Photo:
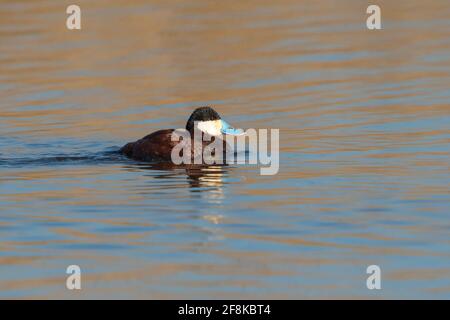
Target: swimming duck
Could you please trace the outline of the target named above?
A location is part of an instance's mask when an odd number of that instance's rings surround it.
[[[176,129],[164,129],[152,133],[135,142],[131,142],[122,147],[119,152],[130,158],[140,161],[171,161],[171,156],[172,150],[180,141],[172,141],[172,135]],[[214,141],[215,137],[223,135],[241,135],[245,132],[240,129],[235,129],[221,118],[219,114],[212,108],[208,106],[196,108],[189,118],[186,124],[186,129],[190,134],[193,141],[194,137],[194,130],[199,130],[204,134],[214,137],[209,141],[202,141],[202,148]],[[191,153],[194,153],[193,147],[195,143],[191,142],[192,147]],[[226,143],[224,140],[224,155],[226,151]]]

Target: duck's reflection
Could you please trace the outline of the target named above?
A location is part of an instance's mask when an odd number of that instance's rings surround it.
[[[234,168],[226,165],[174,165],[170,163],[138,163],[124,167],[126,170],[135,171],[151,171],[151,178],[167,180],[174,179],[183,181],[185,179],[178,179],[183,176],[186,177],[186,185],[189,189],[191,198],[202,202],[196,208],[194,215],[197,221],[201,220],[209,222],[207,224],[201,223],[202,224],[193,223],[192,228],[195,232],[201,232],[205,234],[207,242],[212,241],[220,241],[224,239],[221,226],[225,218],[225,189],[230,172]],[[181,186],[177,182],[177,188]]]
[[[206,192],[210,196],[206,199],[214,200],[214,199],[223,199],[223,188],[226,183],[226,178],[232,169],[232,167],[225,165],[175,165],[171,163],[138,163],[131,166],[126,166],[125,168],[130,171],[143,170],[148,170],[152,171],[151,178],[158,179],[165,179],[178,178],[184,175],[192,193],[196,193],[201,194]]]

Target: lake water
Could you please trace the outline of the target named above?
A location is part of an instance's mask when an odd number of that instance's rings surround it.
[[[450,298],[450,129],[450,3],[446,1],[376,1],[382,12],[382,30],[366,30],[366,3],[362,1],[124,1],[76,1],[82,11],[82,31],[66,30],[66,1],[0,1],[0,298],[374,298]],[[242,128],[280,128],[280,171],[275,176],[262,176],[258,166],[240,165],[196,171],[170,170],[129,160],[113,153],[121,146],[160,128],[182,128],[194,107],[210,103],[228,122]],[[82,291],[66,290],[66,266],[78,264],[82,271]],[[381,267],[382,290],[366,289],[366,267],[373,264]]]

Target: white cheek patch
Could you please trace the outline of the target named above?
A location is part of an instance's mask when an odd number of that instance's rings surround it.
[[[221,120],[213,120],[209,121],[203,121],[199,122],[197,126],[199,130],[212,136],[217,136],[221,135],[222,124]]]

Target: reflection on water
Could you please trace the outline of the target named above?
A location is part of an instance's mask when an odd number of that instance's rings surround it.
[[[59,1],[19,1],[0,1],[0,297],[17,298],[311,298],[419,298],[450,298],[450,221],[449,164],[450,4],[445,0],[417,1],[381,1],[383,31],[369,31],[365,28],[366,4],[356,0],[310,2],[289,0],[277,1],[161,1],[81,0],[76,3],[82,8],[82,31],[68,31],[64,24],[66,4]],[[280,128],[280,170],[276,176],[260,176],[260,167],[247,165],[173,168],[166,165],[136,163],[115,153],[121,146],[158,129],[183,127],[194,106],[211,104],[236,128]],[[65,270],[69,264],[79,264],[83,273],[83,291],[74,293],[65,289]],[[382,267],[382,291],[366,290],[366,266],[373,264]]]
[[[166,180],[175,177],[185,177],[192,192],[197,193],[208,201],[220,200],[223,186],[225,177],[229,175],[228,173],[230,167],[226,165],[175,165],[171,163],[141,163],[137,165],[127,166],[127,169],[134,172],[138,171],[149,170],[156,172],[151,175],[153,179],[161,179]]]

